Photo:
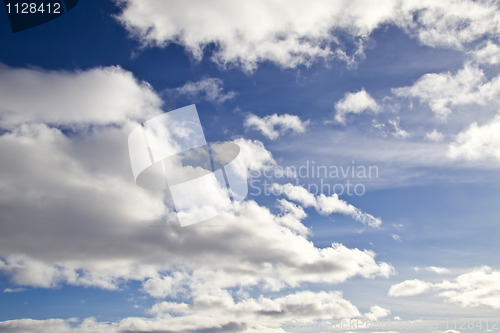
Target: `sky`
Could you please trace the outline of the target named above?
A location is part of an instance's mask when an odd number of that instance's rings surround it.
[[[72,10],[51,21],[23,31],[12,33],[6,11],[0,9],[0,332],[432,332],[451,333],[500,331],[500,78],[500,4],[495,0],[267,1],[81,0]],[[136,183],[129,154],[129,134],[147,122],[194,103],[211,156],[238,145],[237,175],[244,175],[249,194],[201,222],[182,227],[181,211],[168,191],[153,190]],[[186,200],[197,208],[198,200],[208,200],[217,208],[226,202],[215,187],[191,187]],[[169,127],[166,136],[194,137],[182,124]]]

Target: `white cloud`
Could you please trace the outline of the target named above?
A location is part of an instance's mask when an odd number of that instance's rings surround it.
[[[472,161],[490,158],[493,158],[500,161],[500,116],[498,115],[490,122],[480,126],[475,122],[470,125],[467,129],[457,135],[454,142],[450,144],[447,156],[452,159],[463,159]]]
[[[304,237],[304,226],[297,228],[298,224],[305,215],[289,207],[277,215],[251,201],[243,203],[213,222],[222,227],[181,229],[169,218],[161,195],[144,190],[136,186],[128,169],[126,139],[128,131],[109,128],[101,129],[109,135],[123,139],[122,145],[92,145],[88,151],[86,145],[98,140],[102,132],[95,131],[83,145],[78,137],[67,137],[58,130],[42,125],[26,125],[15,131],[0,136],[0,150],[12,157],[3,163],[0,185],[0,215],[3,222],[0,228],[0,252],[4,258],[0,269],[12,277],[13,281],[22,285],[52,287],[62,283],[78,285],[93,285],[103,288],[116,288],[121,279],[142,279],[158,277],[159,272],[187,262],[200,269],[230,271],[239,266],[248,273],[240,279],[230,278],[231,283],[253,284],[263,280],[270,284],[293,285],[305,281],[339,282],[358,274],[366,276],[391,274],[391,266],[374,262],[374,253],[348,249],[340,245],[319,250]],[[271,155],[259,143],[240,140],[243,149],[248,148],[247,158],[257,155],[262,157],[256,165],[250,164],[250,168],[264,167]],[[150,283],[145,289],[156,295],[160,293]],[[156,226],[164,217],[168,221],[159,232]],[[360,261],[364,264],[353,268],[347,263]],[[115,160],[116,169],[105,163],[108,159]],[[266,270],[261,267],[263,260],[271,264]],[[292,230],[287,227],[293,219],[296,226]],[[14,253],[24,253],[23,257],[13,256]],[[315,267],[322,267],[320,272],[314,273]],[[338,264],[339,260],[349,265]]]
[[[376,101],[363,89],[359,91],[354,93],[349,92],[344,95],[344,97],[335,104],[336,113],[335,116],[335,120],[340,123],[345,124],[346,120],[346,115],[351,113],[354,114],[359,114],[366,111],[378,112],[380,109],[380,107]]]
[[[2,291],[5,293],[15,293],[22,292],[26,290],[25,288],[6,288]]]
[[[279,220],[281,224],[282,222],[287,228],[300,234],[306,236],[310,234],[310,230],[301,222],[307,215],[302,207],[296,205],[284,199],[278,199],[279,207],[283,214],[283,218]]]
[[[408,280],[390,287],[389,296],[411,296],[421,294],[432,290],[437,292],[437,295],[443,298],[448,302],[458,304],[464,307],[476,307],[483,306],[496,309],[500,309],[500,299],[498,296],[500,293],[500,271],[496,271],[489,267],[485,266],[473,269],[469,272],[460,275],[451,281],[445,280],[439,283],[432,283],[419,280]],[[442,268],[438,268],[439,273],[445,272]],[[430,267],[434,272],[436,267]]]
[[[392,224],[393,227],[398,231],[400,231],[404,229],[404,225],[402,224]]]
[[[500,32],[499,15],[498,8],[495,1],[475,1],[467,0],[463,1],[449,0],[440,1],[426,0],[408,0],[400,2],[400,6],[399,17],[394,18],[398,25],[404,28],[411,36],[415,36],[424,44],[434,47],[440,47],[462,49],[471,42],[480,40],[484,37],[495,36]]]
[[[385,138],[389,136],[399,139],[403,139],[411,135],[405,130],[400,127],[400,117],[395,117],[397,118],[387,120],[387,123],[379,122],[375,119],[372,120],[372,125],[378,132],[381,136]]]
[[[487,64],[494,65],[500,63],[500,46],[488,40],[485,46],[483,47],[469,52],[470,57],[476,62],[480,64]]]
[[[219,0],[208,3],[204,1],[155,1],[119,0],[123,11],[118,15],[118,19],[134,37],[140,40],[145,44],[163,46],[173,43],[180,44],[197,59],[201,59],[207,45],[216,45],[211,59],[222,66],[235,65],[249,72],[255,70],[261,62],[270,61],[282,67],[289,68],[310,64],[318,59],[336,58],[350,62],[351,56],[359,56],[359,50],[352,55],[348,55],[332,31],[343,31],[351,39],[353,44],[369,35],[369,33],[395,15],[396,1],[386,0],[374,4],[369,1],[342,2],[318,1],[309,4],[302,1],[260,1],[249,3]]]
[[[409,136],[409,133],[405,130],[401,128],[399,122],[400,122],[399,118],[394,119],[388,121],[388,122],[394,129],[392,135],[397,138],[405,138]]]
[[[437,274],[445,274],[450,273],[450,270],[446,268],[442,267],[430,266],[425,268],[427,269],[426,270],[433,272]]]
[[[92,318],[88,318],[80,322],[75,319],[64,320],[60,319],[39,320],[23,319],[0,322],[0,331],[5,332],[73,332],[78,333],[97,332],[151,332],[164,331],[167,326],[169,332],[285,332],[291,321],[325,320],[360,317],[360,312],[356,307],[344,298],[340,292],[318,292],[302,291],[279,297],[271,298],[261,296],[257,298],[250,298],[237,302],[226,292],[215,292],[203,297],[194,297],[192,304],[169,302],[161,302],[154,305],[148,312],[154,317],[130,317],[112,323],[97,322]]]
[[[263,135],[272,140],[277,139],[280,135],[289,130],[296,133],[304,133],[309,122],[310,121],[302,121],[298,116],[286,114],[280,115],[275,114],[261,118],[251,113],[245,120],[244,125],[246,129],[254,129],[261,132]]]
[[[444,135],[440,132],[435,129],[431,132],[426,133],[425,138],[426,140],[434,142],[439,142],[443,140],[444,139]]]
[[[71,331],[71,326],[74,322],[74,320],[54,319],[41,320],[25,319],[20,319],[16,320],[11,320],[0,322],[0,329],[4,332],[29,332],[44,333],[46,332],[63,333]]]
[[[143,284],[143,288],[146,293],[151,296],[157,298],[165,298],[169,296],[178,296],[178,294],[184,290],[182,285],[185,281],[187,277],[186,275],[179,271],[175,271],[171,276],[168,275],[160,277],[160,276],[147,279]]]
[[[364,43],[373,31],[383,25],[391,24],[401,28],[411,36],[417,38],[421,43],[434,47],[452,48],[461,50],[471,43],[500,33],[498,8],[494,1],[452,0],[437,1],[389,0],[374,2],[364,0],[346,1],[316,1],[312,3],[300,1],[278,1],[270,2],[263,0],[250,3],[235,3],[229,0],[206,1],[163,1],[115,0],[123,9],[117,18],[132,36],[146,45],[163,47],[171,43],[182,45],[195,59],[201,59],[210,44],[212,60],[222,66],[238,66],[248,72],[254,71],[261,62],[269,61],[285,68],[294,68],[301,65],[309,65],[319,59],[338,59],[352,66],[355,61],[364,58]],[[346,44],[351,44],[355,50],[347,54]]]
[[[454,73],[433,73],[425,74],[420,78],[411,86],[393,89],[393,93],[401,97],[417,98],[422,103],[428,104],[432,111],[440,118],[445,118],[451,113],[453,108],[456,107],[471,104],[478,104],[482,105],[487,103],[495,105],[496,99],[500,93],[500,77],[495,77],[488,81],[485,75],[481,69],[475,65],[466,62],[465,67]]]
[[[199,98],[204,99],[208,101],[218,103],[222,103],[236,96],[236,93],[232,91],[224,92],[223,87],[223,81],[218,78],[206,78],[196,82],[189,82],[180,87],[173,90],[178,94],[188,96],[192,98]]]
[[[310,318],[333,316],[356,315],[357,309],[337,293],[295,293],[286,289],[299,287],[305,283],[336,284],[356,276],[369,278],[390,276],[394,270],[388,263],[378,262],[373,251],[351,248],[337,243],[319,248],[307,238],[311,231],[301,222],[307,216],[302,208],[285,200],[277,200],[280,210],[275,213],[251,200],[234,205],[233,209],[212,220],[188,228],[180,228],[165,205],[163,193],[146,190],[135,185],[128,158],[127,139],[129,132],[138,124],[132,120],[145,117],[157,110],[146,108],[136,114],[121,114],[101,121],[101,126],[88,131],[88,127],[96,121],[89,115],[79,119],[74,131],[79,135],[69,135],[50,124],[72,124],[74,119],[59,109],[52,110],[49,118],[15,109],[10,116],[0,118],[0,126],[10,128],[0,135],[0,152],[9,159],[1,159],[0,180],[0,269],[15,285],[51,288],[63,285],[90,286],[106,289],[118,289],[122,284],[132,280],[141,282],[144,293],[156,298],[182,296],[200,307],[215,308],[222,304],[221,312],[238,313],[238,308],[255,306],[251,301],[238,303],[233,300],[232,289],[256,288],[263,294],[271,290],[282,290],[282,298],[257,300],[255,316],[259,316],[261,311],[272,311],[257,318],[262,319],[271,317],[275,308],[285,314]],[[68,325],[78,331],[152,330],[167,327],[178,330],[224,328],[250,328],[257,330],[279,329],[280,320],[272,319],[270,323],[249,318],[245,321],[214,319],[209,313],[197,318],[195,312],[181,318],[170,317],[166,314],[161,318],[127,318],[118,323],[104,324],[89,320],[76,324],[61,320],[45,321],[20,320],[3,322],[0,326],[2,331],[68,331]],[[275,163],[271,153],[258,141],[237,139],[248,170],[259,170]],[[343,212],[371,226],[379,221],[334,196],[313,198],[322,213]],[[139,95],[130,94],[130,103],[148,99],[141,95],[157,97],[149,88],[141,90],[142,85],[126,74],[123,79],[136,83]],[[28,85],[19,88],[17,94],[29,96],[38,86]],[[89,82],[85,96],[95,96],[93,89],[103,89],[100,85]],[[71,74],[74,83],[96,70]],[[182,302],[169,308],[173,311],[186,311]],[[71,87],[80,92],[80,85],[68,85],[67,92],[72,97]],[[47,73],[35,70],[28,75],[38,77]],[[129,105],[125,94],[121,103]],[[91,78],[100,83],[101,75]],[[26,72],[13,70],[21,76]]]
[[[431,285],[424,281],[415,279],[413,280],[407,280],[398,284],[392,285],[389,290],[388,295],[393,297],[408,296],[418,295],[427,292],[430,288]]]
[[[391,312],[390,310],[376,305],[375,305],[370,308],[370,312],[369,312],[364,315],[368,320],[372,321],[376,321],[380,319],[381,318],[387,317]]]
[[[436,286],[437,289],[442,289],[446,290],[439,293],[438,295],[445,298],[449,302],[458,304],[464,307],[473,307],[484,306],[496,309],[500,309],[500,271],[496,271],[487,266],[474,269],[457,277],[454,281],[444,281]]]
[[[147,83],[137,81],[131,73],[118,66],[96,68],[85,71],[50,71],[34,69],[12,68],[0,64],[0,114],[2,127],[11,129],[27,122],[33,123],[38,122],[56,125],[79,126],[92,124],[101,125],[117,123],[122,125],[126,120],[142,121],[160,113],[161,100]],[[24,94],[27,90],[31,94]]]
[[[245,165],[250,173],[255,171],[264,170],[268,169],[277,164],[273,157],[270,151],[267,150],[262,142],[257,140],[249,140],[240,138],[233,141],[239,146]]]
[[[400,236],[396,234],[392,234],[393,241],[394,240],[398,242],[401,242],[401,238]]]
[[[380,219],[376,218],[369,214],[364,212],[350,204],[340,199],[336,193],[326,197],[323,193],[316,196],[303,187],[294,185],[288,183],[283,185],[274,183],[273,186],[273,190],[282,193],[290,199],[300,203],[305,207],[313,207],[321,214],[328,215],[334,213],[338,213],[350,216],[357,221],[361,222],[366,225],[372,227],[378,227],[383,223]]]

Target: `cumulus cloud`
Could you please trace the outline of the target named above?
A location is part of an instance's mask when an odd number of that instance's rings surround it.
[[[380,319],[381,318],[387,317],[391,312],[390,310],[376,305],[375,305],[370,308],[370,312],[366,313],[364,316],[370,321],[376,321]]]
[[[0,139],[0,150],[13,158],[2,161],[0,188],[0,215],[3,221],[0,234],[0,251],[5,259],[0,262],[0,269],[11,277],[14,283],[31,286],[52,287],[62,283],[77,285],[92,285],[108,289],[116,288],[122,279],[144,279],[158,276],[158,272],[189,263],[189,267],[210,270],[231,271],[240,266],[246,277],[241,279],[230,278],[232,284],[242,281],[250,284],[265,281],[270,285],[295,285],[301,281],[340,282],[351,276],[359,274],[366,276],[390,274],[391,268],[387,264],[374,262],[374,253],[348,249],[340,245],[325,249],[318,249],[303,236],[285,226],[294,218],[297,225],[304,216],[289,208],[277,216],[252,201],[243,203],[214,221],[219,227],[182,229],[170,219],[161,195],[136,187],[131,175],[117,168],[111,171],[105,161],[114,157],[127,169],[126,130],[108,129],[120,138],[121,146],[94,146],[85,154],[78,138],[68,137],[58,130],[44,125],[30,125],[2,135]],[[356,263],[359,259],[363,264],[354,269],[337,262],[350,262],[337,257],[351,256]],[[150,283],[144,290],[158,294]],[[98,170],[93,169],[99,162],[105,166]],[[90,164],[87,158],[93,153],[94,162]],[[261,267],[263,261],[271,263],[267,268]],[[315,271],[312,267],[321,267],[321,273]],[[23,253],[22,258],[13,253]],[[254,251],[257,243],[260,251]],[[89,137],[90,142],[97,139]]]
[[[122,10],[117,16],[118,21],[128,30],[131,35],[146,45],[163,47],[171,43],[182,45],[195,59],[201,59],[206,50],[210,49],[212,60],[222,66],[237,66],[248,72],[254,71],[261,62],[269,61],[285,68],[294,68],[301,65],[309,65],[319,59],[338,59],[350,65],[364,57],[364,44],[373,31],[383,25],[391,24],[401,28],[409,35],[418,39],[421,43],[434,47],[452,48],[462,50],[465,46],[486,36],[496,36],[500,31],[498,8],[494,1],[450,0],[441,1],[389,0],[380,1],[375,4],[367,0],[345,1],[317,1],[310,3],[299,1],[261,1],[249,3],[236,3],[226,0],[206,2],[197,0],[179,2],[158,0],[145,2],[137,0],[116,0]]]
[[[262,142],[257,140],[249,140],[241,138],[237,138],[234,142],[238,144],[245,164],[249,172],[249,174],[255,171],[264,170],[271,168],[277,164],[273,157],[271,152],[267,150]]]
[[[430,266],[425,268],[427,269],[426,270],[433,272],[437,274],[445,274],[450,273],[450,270],[446,268],[442,267]]]
[[[406,0],[400,2],[401,10],[397,13],[401,15],[395,18],[397,24],[405,29],[410,36],[415,36],[422,43],[434,47],[452,48],[461,50],[474,41],[480,40],[484,37],[498,35],[500,28],[498,6],[494,1],[460,1],[452,0],[438,1],[426,0],[422,1],[414,0]]]
[[[227,293],[215,293],[208,297],[195,297],[194,301],[192,305],[182,304],[177,304],[170,302],[164,302],[158,303],[150,310],[151,314],[160,315],[177,313],[181,313],[185,315],[187,319],[194,319],[197,317],[205,317],[224,318],[223,320],[245,321],[251,318],[255,321],[255,317],[269,324],[273,322],[278,323],[293,319],[319,319],[351,317],[356,317],[360,315],[358,309],[353,305],[342,297],[342,294],[338,292],[319,292],[303,291],[276,298],[270,298],[261,296],[258,298],[248,298],[237,302]],[[210,307],[207,305],[215,305],[215,303],[219,304],[221,308]],[[277,319],[270,319],[273,317]]]
[[[360,317],[360,311],[352,304],[343,298],[341,292],[318,292],[302,291],[280,297],[270,298],[263,296],[236,301],[226,292],[217,292],[212,294],[194,298],[192,304],[171,302],[167,301],[157,303],[148,311],[153,317],[135,317],[127,318],[117,322],[98,322],[92,318],[85,319],[81,322],[73,318],[67,320],[59,319],[39,320],[23,319],[0,322],[0,331],[5,332],[17,332],[21,331],[38,332],[73,332],[77,333],[98,332],[108,333],[127,332],[166,332],[164,328],[168,327],[168,332],[280,332],[294,321],[325,320]]]
[[[431,291],[437,292],[437,295],[443,298],[448,302],[457,304],[463,307],[476,307],[483,306],[498,309],[500,308],[500,299],[498,296],[500,293],[500,272],[493,269],[487,266],[473,269],[469,272],[460,275],[451,281],[447,280],[437,283],[432,283],[419,280],[408,280],[392,286],[389,291],[389,296],[409,296],[416,295]]]
[[[303,187],[290,184],[275,184],[273,186],[273,190],[282,193],[290,199],[300,203],[305,207],[313,207],[321,214],[328,215],[334,213],[338,213],[350,216],[357,221],[361,222],[366,225],[372,227],[379,227],[382,223],[381,219],[364,212],[343,200],[339,199],[338,195],[335,193],[330,196],[326,196],[322,194],[316,196]]]
[[[397,297],[404,296],[409,296],[418,295],[428,291],[431,285],[424,281],[416,279],[412,280],[408,280],[391,286],[388,293],[389,296]]]
[[[420,78],[411,86],[393,89],[393,93],[401,97],[417,98],[421,103],[427,104],[436,115],[441,118],[446,118],[452,111],[454,107],[473,104],[478,104],[483,105],[487,103],[491,103],[495,104],[496,99],[500,93],[500,76],[495,77],[490,80],[487,79],[483,71],[476,65],[467,62],[464,67],[455,73],[448,72],[444,73],[433,73],[425,74]]]
[[[261,62],[270,61],[282,67],[293,68],[302,65],[307,65],[318,59],[336,58],[349,61],[352,56],[358,56],[359,51],[349,56],[336,36],[330,33],[337,30],[347,33],[354,44],[362,45],[361,41],[374,29],[394,15],[395,1],[388,0],[375,4],[366,1],[344,2],[316,1],[312,3],[305,3],[301,1],[281,1],[275,2],[261,1],[249,3],[237,3],[221,0],[209,3],[202,1],[188,1],[184,2],[154,1],[146,2],[131,0],[119,0],[122,11],[117,18],[133,36],[147,45],[165,46],[171,43],[180,44],[197,59],[201,59],[207,46],[213,44],[215,48],[211,59],[222,66],[235,65],[249,72],[255,70]]]
[[[11,129],[26,123],[43,123],[62,126],[102,125],[115,123],[120,124],[126,121],[143,121],[159,113],[162,101],[147,83],[138,81],[132,74],[118,66],[100,67],[85,71],[49,71],[37,69],[13,68],[0,64],[0,107],[1,127]]]
[[[304,133],[309,122],[310,121],[302,121],[298,116],[286,114],[280,115],[275,114],[261,118],[251,113],[245,120],[244,124],[245,128],[258,130],[263,135],[272,140],[277,139],[280,135],[287,131],[298,133]]]
[[[378,112],[380,109],[380,107],[376,101],[363,89],[359,91],[354,93],[349,92],[345,94],[343,98],[335,104],[336,113],[335,116],[335,120],[340,123],[345,124],[347,114],[359,114],[366,111]]]
[[[481,64],[485,64],[494,65],[500,63],[500,46],[488,40],[483,47],[479,48],[468,53],[474,62]]]
[[[98,116],[65,114],[56,103],[48,115],[11,108],[6,117],[0,117],[0,127],[7,129],[0,136],[0,151],[10,158],[0,160],[0,269],[14,285],[51,288],[63,285],[90,286],[106,289],[116,289],[131,280],[141,282],[143,292],[153,298],[180,297],[191,301],[195,309],[178,301],[157,310],[158,318],[127,318],[118,323],[106,324],[88,320],[78,323],[57,319],[46,321],[20,320],[0,323],[1,331],[68,331],[68,326],[80,331],[104,331],[151,330],[178,327],[178,331],[223,329],[234,330],[256,327],[262,330],[279,328],[281,320],[268,324],[254,317],[304,316],[308,318],[355,315],[358,310],[337,293],[297,293],[292,290],[306,283],[337,284],[355,276],[369,278],[390,276],[394,270],[390,264],[377,261],[375,252],[334,243],[321,249],[308,239],[310,232],[303,222],[307,215],[301,207],[283,199],[277,201],[280,209],[275,212],[250,200],[237,204],[218,217],[198,225],[180,228],[171,211],[164,203],[167,199],[164,192],[148,190],[136,186],[130,167],[127,144],[128,135],[141,119],[157,112],[158,97],[146,84],[139,82],[129,73],[113,68],[110,75],[107,70],[97,69],[67,74],[74,84],[94,73],[82,92],[79,85],[68,84],[67,91],[70,96],[84,95],[73,100],[76,104],[87,99],[98,99],[98,91],[105,88],[98,84],[103,76],[125,81],[136,94],[120,96],[124,107],[90,130]],[[275,163],[271,153],[258,141],[237,139],[249,171],[264,169]],[[282,290],[282,298],[234,302],[233,289],[256,288],[264,292]],[[253,308],[255,316],[241,321],[234,319],[210,319],[211,314],[195,317],[201,308],[217,308],[222,305],[221,311],[239,314],[239,308]],[[322,212],[344,211],[348,214],[361,214],[356,209],[333,197],[315,198]],[[18,86],[17,95],[38,96],[39,85]],[[60,74],[31,69],[27,75],[31,77]],[[70,134],[62,130],[55,124],[72,124],[79,121]],[[189,310],[193,312],[181,318],[168,315],[168,311],[182,313]],[[8,69],[21,77],[27,73],[22,70]],[[145,101],[151,101],[151,107],[141,108]],[[29,100],[30,105],[36,106],[36,100]]]
[[[425,134],[425,139],[429,141],[435,142],[439,142],[443,140],[444,139],[444,135],[440,132],[435,129],[434,130]]]
[[[5,332],[33,332],[42,333],[49,332],[62,333],[66,332],[71,331],[71,327],[75,320],[71,319],[66,320],[64,319],[50,319],[44,320],[22,319],[16,320],[11,320],[0,322],[0,328]]]
[[[444,281],[436,286],[437,289],[446,290],[439,293],[438,295],[444,298],[449,302],[458,304],[464,307],[473,307],[484,306],[496,309],[500,309],[500,281],[500,272],[496,271],[489,267],[484,266],[458,276],[454,281]]]
[[[171,296],[179,296],[180,293],[184,291],[183,286],[187,278],[187,275],[180,271],[175,271],[170,275],[158,276],[147,279],[143,284],[143,288],[146,293],[154,298],[158,298],[162,299]]]
[[[500,161],[500,116],[497,115],[494,119],[484,125],[480,125],[476,122],[472,123],[468,128],[457,135],[454,141],[450,144],[447,155],[450,159],[463,159],[473,161],[490,158]]]
[[[222,103],[236,96],[236,93],[232,91],[225,92],[223,88],[223,81],[218,78],[205,78],[201,80],[196,82],[188,82],[182,86],[172,90],[176,93],[180,95],[184,95],[189,97],[199,99],[203,99],[212,102],[218,103]]]

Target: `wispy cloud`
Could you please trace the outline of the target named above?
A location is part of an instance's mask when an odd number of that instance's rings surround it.
[[[433,272],[437,274],[445,274],[450,273],[450,270],[446,268],[442,267],[430,266],[425,268],[427,269],[426,270]]]
[[[235,97],[236,93],[232,91],[225,92],[223,88],[223,81],[218,78],[205,78],[201,80],[194,82],[188,82],[181,87],[170,90],[180,95],[184,95],[196,99],[202,99],[210,102],[219,103],[219,104],[224,102]]]
[[[303,187],[290,184],[284,184],[284,185],[273,183],[273,189],[282,193],[290,199],[299,203],[305,207],[313,207],[321,214],[328,215],[334,213],[338,213],[351,216],[353,219],[371,227],[379,227],[382,223],[381,219],[364,212],[343,200],[339,199],[338,195],[335,193],[330,196],[325,196],[323,193],[316,196]]]
[[[2,291],[5,293],[15,293],[22,292],[26,290],[25,288],[6,288]]]
[[[266,137],[272,140],[278,139],[280,135],[288,131],[298,133],[304,133],[309,122],[301,120],[298,116],[287,114],[279,115],[275,114],[263,117],[259,117],[251,113],[245,120],[244,124],[245,128],[257,130]]]

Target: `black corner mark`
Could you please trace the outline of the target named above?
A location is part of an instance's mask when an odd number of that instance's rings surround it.
[[[81,0],[64,0],[64,1],[66,5],[66,10],[69,11],[75,7],[76,5]]]
[[[4,0],[4,6],[8,16],[11,28],[14,33],[35,27],[63,15],[68,11],[74,8],[80,0]]]

